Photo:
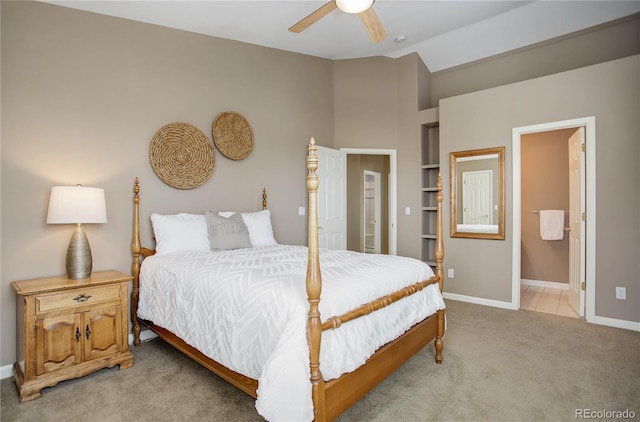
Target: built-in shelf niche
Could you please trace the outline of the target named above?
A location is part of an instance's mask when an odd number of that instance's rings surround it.
[[[439,152],[439,112],[438,107],[419,111],[421,129],[421,212],[422,216],[421,220],[422,224],[421,236],[422,248],[422,260],[428,263],[430,266],[435,267],[435,252],[437,221],[437,202],[436,198],[437,190],[436,184],[438,175],[440,171]]]

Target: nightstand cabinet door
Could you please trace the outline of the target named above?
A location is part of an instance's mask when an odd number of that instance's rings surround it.
[[[41,375],[50,372],[54,372],[66,367],[78,364],[82,362],[82,339],[78,337],[79,329],[82,325],[82,318],[81,314],[69,314],[41,319],[36,321],[36,374]]]
[[[81,330],[84,341],[84,360],[91,360],[110,355],[115,354],[121,351],[123,338],[121,330],[122,324],[122,311],[120,306],[112,306],[107,308],[103,308],[86,312],[84,316],[84,330]]]

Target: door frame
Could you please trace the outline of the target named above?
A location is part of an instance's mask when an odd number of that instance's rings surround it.
[[[344,151],[348,155],[384,155],[389,156],[389,165],[390,167],[388,185],[388,231],[389,255],[397,255],[397,167],[397,153],[395,149],[382,149],[360,148],[340,148],[340,151]]]
[[[533,133],[580,127],[585,127],[585,143],[586,147],[585,168],[585,207],[587,217],[585,227],[585,239],[582,240],[586,245],[585,261],[585,273],[586,295],[585,317],[588,322],[595,322],[595,299],[596,277],[595,268],[596,260],[596,155],[596,139],[595,116],[512,128],[512,161],[513,165],[512,196],[512,218],[513,224],[512,231],[513,235],[512,248],[512,309],[520,309],[521,247],[521,135]]]

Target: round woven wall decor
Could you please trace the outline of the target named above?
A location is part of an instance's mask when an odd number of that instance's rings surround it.
[[[190,124],[178,122],[165,125],[152,138],[149,151],[150,162],[157,176],[165,183],[175,188],[182,189],[191,189],[201,185],[210,177],[215,165],[215,154],[213,146],[204,133]]]
[[[219,114],[214,120],[212,128],[212,134],[215,145],[224,156],[233,160],[238,160],[246,158],[251,152],[253,148],[253,130],[245,118],[240,114],[236,112],[228,111]]]

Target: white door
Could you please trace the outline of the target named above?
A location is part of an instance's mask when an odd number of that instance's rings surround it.
[[[346,250],[346,213],[347,209],[346,198],[346,152],[325,147],[317,146],[317,153],[319,161],[319,166],[317,172],[319,180],[318,197],[319,248]]]
[[[493,170],[482,170],[480,171],[466,171],[462,173],[463,185],[463,224],[493,224],[493,194],[492,190]]]
[[[364,170],[364,225],[363,229],[364,237],[363,241],[365,253],[380,253],[381,249],[381,176],[379,172]]]
[[[582,287],[585,280],[585,241],[584,243],[585,222],[582,217],[585,210],[585,204],[583,196],[585,185],[585,177],[584,170],[585,154],[582,150],[585,140],[585,127],[581,127],[568,139],[569,165],[569,288],[569,303],[581,317],[585,314],[585,293]]]

